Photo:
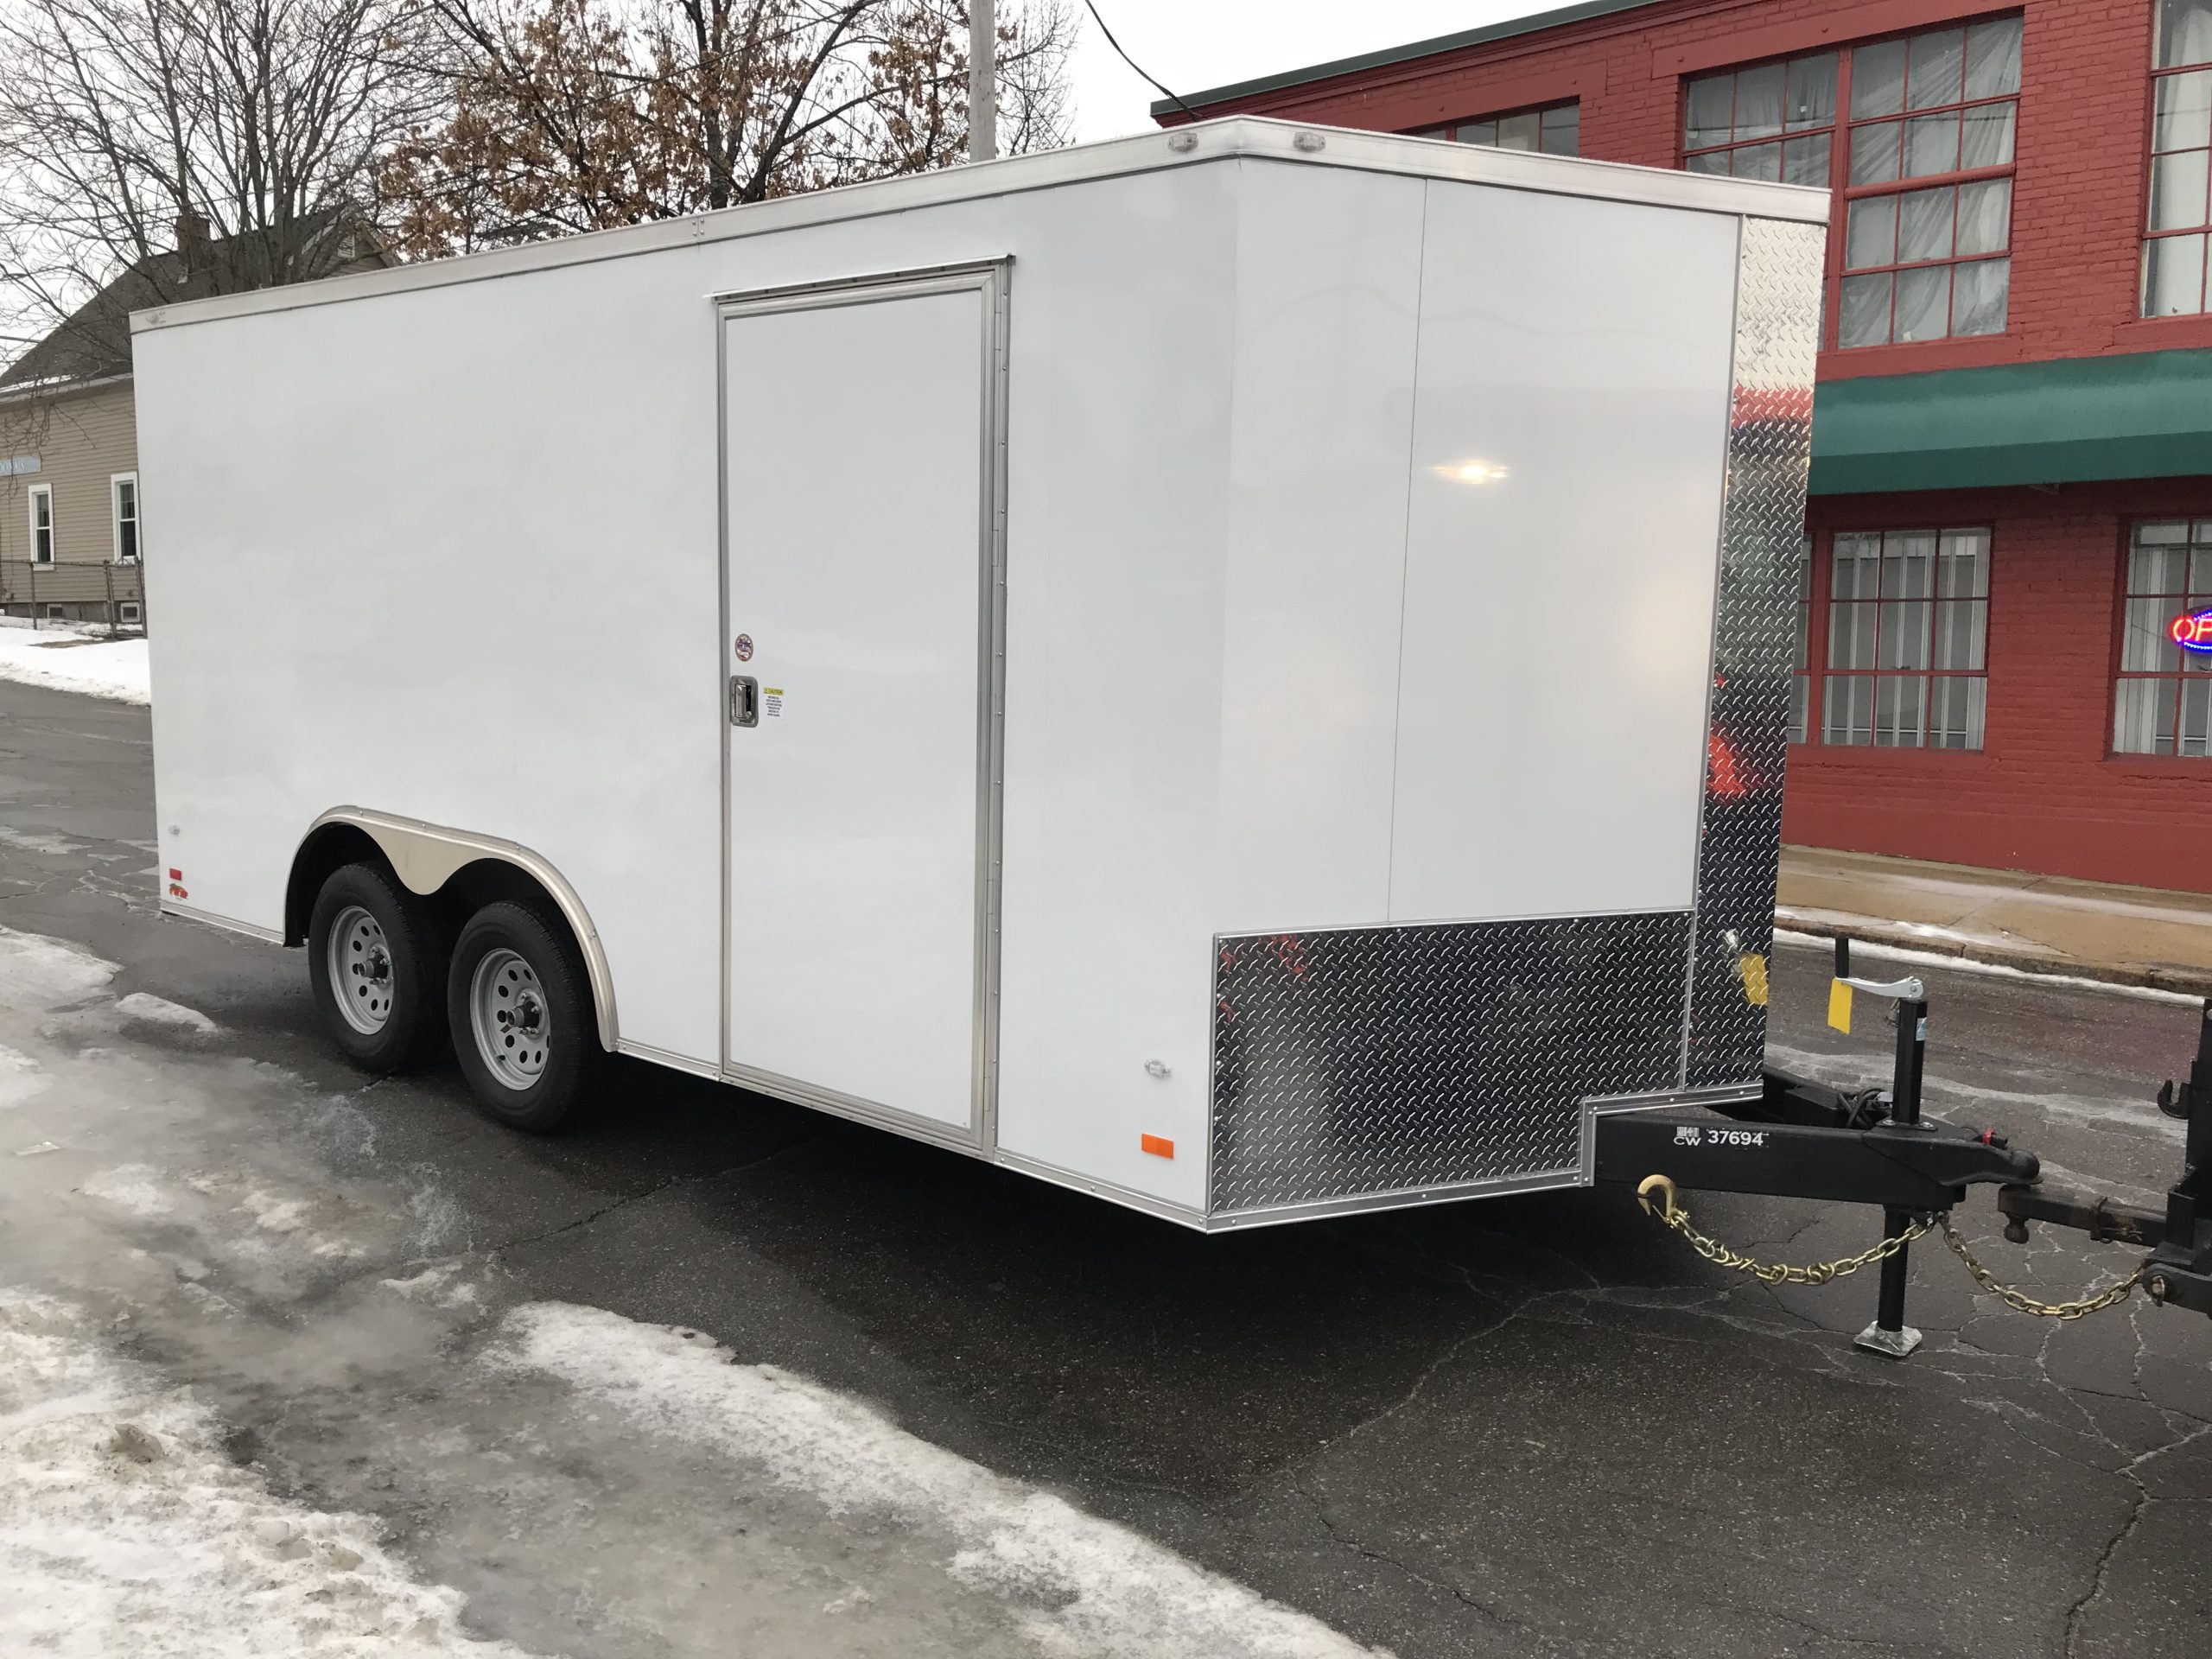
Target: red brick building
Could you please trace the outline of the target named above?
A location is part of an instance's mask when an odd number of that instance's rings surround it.
[[[1823,185],[1835,192],[1808,525],[1800,737],[1791,748],[1785,836],[1796,842],[2212,893],[2212,658],[2176,643],[2193,613],[2212,608],[2212,0],[1592,0],[1542,15],[1185,97],[1201,116],[1241,112]]]

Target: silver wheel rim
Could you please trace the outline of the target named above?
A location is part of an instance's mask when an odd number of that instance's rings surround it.
[[[472,1031],[477,1050],[487,1070],[503,1086],[519,1091],[532,1087],[544,1070],[553,1035],[546,995],[537,972],[526,959],[512,950],[496,949],[486,953],[473,971],[469,1000]]]
[[[394,977],[389,944],[383,926],[369,911],[357,905],[343,908],[334,922],[327,948],[327,965],[333,997],[343,1018],[359,1033],[373,1037],[384,1030],[391,1016],[394,996]]]

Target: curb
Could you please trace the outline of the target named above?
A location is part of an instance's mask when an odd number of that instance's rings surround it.
[[[2192,996],[2212,997],[2212,969],[2161,964],[2109,963],[2075,959],[2030,949],[2012,949],[1991,941],[1962,940],[1954,937],[1929,937],[1905,925],[1857,917],[1841,924],[1830,913],[1818,918],[1777,906],[1775,916],[1777,928],[1827,939],[1845,933],[1857,941],[2006,968],[2030,976],[2091,980],[2116,986],[2145,988]]]

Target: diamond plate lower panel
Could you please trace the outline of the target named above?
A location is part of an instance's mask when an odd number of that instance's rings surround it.
[[[1210,1211],[1217,1215],[1402,1190],[1580,1171],[1582,1098],[1671,1089],[1679,1076],[1690,917],[1677,912],[1245,936],[1220,941],[1217,968]]]
[[[1742,231],[1732,409],[1717,605],[1712,727],[1697,886],[1697,948],[1690,996],[1691,1033],[1684,1083],[1692,1088],[1756,1080],[1765,1060],[1765,1008],[1747,996],[1742,957],[1770,953],[1796,647],[1825,230],[1818,226],[1746,219]]]

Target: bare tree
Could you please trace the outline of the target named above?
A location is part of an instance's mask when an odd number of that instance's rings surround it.
[[[962,159],[967,139],[967,21],[960,0],[427,0],[452,50],[449,109],[396,149],[380,176],[403,248],[417,255],[671,217],[874,177],[944,167]],[[1000,25],[999,79],[1006,149],[1032,150],[1066,142],[1065,60],[1074,27],[1065,0],[1032,0]]]
[[[337,223],[350,204],[370,201],[376,163],[423,118],[425,90],[417,0],[7,0],[0,20],[0,279],[15,295],[13,325],[33,339],[69,324],[86,299],[127,272],[125,307],[311,279],[359,256],[350,226]],[[85,319],[86,352],[115,351],[112,317]]]

